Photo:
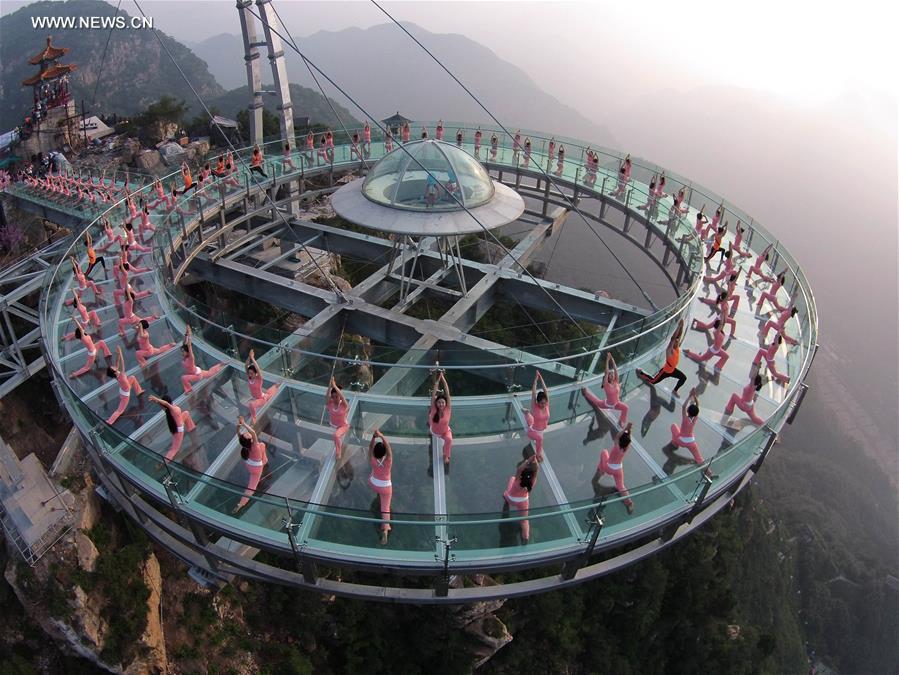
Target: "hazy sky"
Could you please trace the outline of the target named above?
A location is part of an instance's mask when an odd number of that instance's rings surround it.
[[[520,66],[548,91],[591,116],[601,116],[600,109],[621,110],[643,91],[667,87],[682,90],[709,84],[746,87],[780,95],[794,102],[815,105],[848,90],[868,90],[897,97],[895,29],[899,13],[894,3],[882,0],[825,3],[802,0],[756,0],[740,3],[717,0],[687,0],[680,2],[386,2],[382,5],[399,20],[411,21],[432,32],[459,32],[493,49],[501,57]],[[141,4],[159,28],[181,40],[195,42],[222,32],[240,33],[233,0],[144,0]],[[366,28],[388,19],[370,2],[308,2],[304,0],[275,0],[274,4],[296,37],[354,26]],[[865,98],[869,122],[895,137],[896,115],[875,96]],[[27,4],[18,0],[2,0],[0,13],[7,13]],[[132,0],[123,0],[122,8],[133,15],[138,13]]]

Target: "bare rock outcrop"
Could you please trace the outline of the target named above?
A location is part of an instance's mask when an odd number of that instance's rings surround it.
[[[155,555],[151,553],[142,565],[142,576],[150,592],[147,602],[148,607],[147,626],[140,639],[141,648],[137,651],[143,655],[131,663],[123,672],[127,675],[142,675],[147,673],[160,674],[169,672],[161,612],[162,580],[159,562]]]

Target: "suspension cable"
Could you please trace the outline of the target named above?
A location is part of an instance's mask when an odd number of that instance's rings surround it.
[[[588,333],[530,272],[521,262],[499,239],[496,235],[492,232],[452,193],[437,180],[438,184],[451,199],[475,221],[506,253],[549,299],[559,310],[580,332],[585,337],[589,337]],[[309,65],[313,68],[368,118],[374,121],[380,131],[385,132],[385,128],[364,108],[352,97],[330,78],[325,72],[309,59],[292,43],[285,41],[289,46],[307,61]],[[402,144],[397,147],[404,151],[408,156],[419,168],[436,181],[436,177]],[[286,39],[261,16],[246,6],[247,11],[254,16],[274,33],[283,39]]]
[[[317,77],[304,56],[301,55],[303,61],[306,66],[309,73],[338,123],[346,135],[349,140],[350,138],[349,131],[335,108],[331,100],[326,94]],[[296,44],[288,27],[281,17],[273,2],[269,2],[278,20],[283,27],[289,39],[289,45],[299,53]],[[370,169],[368,163],[364,158],[360,149],[359,154],[359,158],[366,170]]]
[[[511,137],[512,135],[509,131],[496,117],[443,63],[375,0],[369,0],[438,64],[481,108],[502,130],[505,134]],[[587,226],[600,241],[610,254],[623,269],[653,308],[657,308],[649,295],[627,268],[580,211],[571,199],[564,193],[546,170],[538,163],[534,163],[547,180],[562,196],[569,205],[581,218]]]
[[[92,109],[96,105],[97,93],[105,61],[107,51],[113,31],[113,25],[111,25],[104,48],[96,81],[91,104]],[[119,0],[115,11],[114,18],[118,15],[121,4],[121,0]]]
[[[248,168],[246,162],[240,155],[230,140],[225,136],[229,149],[233,151],[236,161],[240,162],[247,171],[247,176],[251,178],[271,205],[273,211],[281,220],[286,227],[292,231],[290,224],[284,216],[278,209],[273,199]],[[165,44],[161,39],[156,29],[152,28],[153,33],[188,86],[201,105],[211,121],[213,116],[210,110],[201,96],[194,87]],[[302,242],[298,242],[323,277],[331,287],[332,291],[342,300],[346,300],[345,296],[329,275],[318,263],[316,259]],[[137,0],[133,0],[134,4],[146,19],[146,15]]]

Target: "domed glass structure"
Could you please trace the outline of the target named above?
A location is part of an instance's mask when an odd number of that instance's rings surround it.
[[[467,208],[473,208],[485,204],[493,197],[495,190],[492,180],[478,161],[458,147],[441,141],[426,139],[405,144],[378,161],[362,185],[362,194],[372,202],[393,208],[416,211],[450,211],[463,210],[459,202]]]

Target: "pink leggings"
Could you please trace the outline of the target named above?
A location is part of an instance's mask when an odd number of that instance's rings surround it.
[[[512,476],[509,480],[508,486],[503,496],[507,503],[518,511],[518,515],[523,517],[520,523],[522,539],[529,540],[530,527],[529,522],[526,518],[529,511],[529,500],[521,502],[509,499],[509,493],[514,485],[516,477]]]
[[[263,474],[264,466],[251,466],[247,465],[246,467],[249,474],[248,484],[245,492],[238,503],[237,509],[243,508],[249,501],[250,496],[252,496],[258,486]]]
[[[525,412],[525,418],[528,425],[527,434],[528,438],[534,442],[536,456],[539,458],[543,458],[543,430],[537,430],[533,428],[534,418],[530,412]]]
[[[629,497],[629,493],[624,483],[624,475],[623,468],[619,469],[613,469],[609,467],[609,451],[605,449],[600,452],[600,461],[597,470],[600,473],[604,473],[612,476],[615,482],[616,488],[621,495],[626,498],[624,504],[631,504],[632,502]]]
[[[94,365],[96,358],[96,349],[102,351],[103,355],[108,358],[111,357],[111,352],[106,344],[104,340],[98,340],[94,342],[95,350],[94,354],[88,354],[86,363],[82,368],[77,370],[70,374],[71,378],[79,377],[91,371]]]
[[[169,343],[160,347],[155,347],[151,345],[149,350],[145,350],[141,349],[136,351],[136,356],[138,363],[142,366],[146,366],[147,359],[159,354],[165,353],[175,347],[177,343]]]
[[[775,359],[768,359],[766,355],[768,350],[760,349],[753,360],[753,365],[759,365],[764,357],[769,372],[775,377],[777,381],[784,383],[789,381],[789,377],[777,370]]]
[[[333,439],[335,450],[335,455],[338,460],[341,458],[341,452],[344,438],[349,429],[349,424],[345,424],[334,428]]]
[[[273,385],[263,392],[263,396],[260,398],[254,398],[249,401],[248,405],[251,421],[251,422],[255,424],[258,411],[261,408],[278,392],[278,385]]]
[[[766,300],[770,301],[773,306],[781,311],[785,308],[780,305],[777,299],[777,294],[766,291],[762,293],[757,304],[757,312],[760,311],[762,306]]]
[[[391,529],[389,522],[391,518],[391,514],[392,486],[388,487],[383,487],[375,486],[373,483],[369,482],[370,487],[379,495],[380,507],[382,518],[385,522],[382,524],[381,529],[388,531]]]
[[[177,454],[183,442],[184,432],[175,432],[172,436],[172,441],[169,449],[165,456],[167,460],[172,460]],[[196,427],[194,422],[188,411],[182,409],[182,422],[186,432],[192,432]]]
[[[732,415],[735,406],[748,415],[752,422],[760,426],[764,424],[764,421],[755,413],[754,406],[746,403],[736,394],[732,394],[725,408],[725,415]]]
[[[119,395],[119,403],[117,408],[107,420],[108,424],[113,425],[124,412],[128,405],[130,398],[130,389],[128,396]],[[132,390],[133,390],[139,395],[144,391],[133,375],[128,378]]]
[[[185,374],[181,376],[181,382],[185,393],[190,393],[192,390],[192,384],[215,375],[224,367],[224,364],[219,363],[208,370],[201,370],[192,374]]]
[[[685,448],[690,451],[696,463],[699,464],[705,463],[698,446],[695,441],[689,443],[685,443],[680,440],[681,435],[679,426],[676,424],[671,424],[671,433],[672,435],[671,444],[680,448]]]
[[[452,431],[449,429],[443,434],[437,434],[432,431],[432,433],[443,440],[443,455],[444,463],[448,463],[450,460],[453,438]]]
[[[600,399],[588,389],[584,388],[582,391],[587,401],[595,408],[606,410],[614,409],[620,411],[619,426],[623,427],[627,425],[628,410],[628,406],[619,400],[616,404],[613,405],[604,400]]]
[[[798,344],[797,340],[790,337],[784,332],[783,326],[774,320],[769,320],[762,329],[760,335],[762,340],[766,339],[768,333],[771,328],[775,329],[776,333],[782,335],[785,343],[792,345]]]
[[[708,361],[717,356],[719,357],[715,365],[716,369],[721,370],[729,359],[729,355],[723,348],[719,348],[717,354],[709,349],[703,354],[699,354],[690,350],[684,350],[687,356],[695,361],[702,363]]]

